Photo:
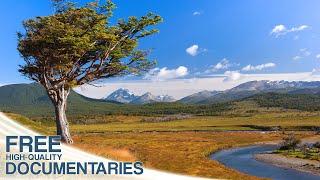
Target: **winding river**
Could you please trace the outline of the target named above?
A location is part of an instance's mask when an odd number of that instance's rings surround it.
[[[317,176],[309,173],[301,172],[296,170],[283,168],[271,165],[266,163],[260,162],[254,159],[253,155],[259,153],[263,153],[275,150],[277,147],[273,145],[259,145],[257,146],[252,146],[227,150],[223,150],[218,152],[211,155],[211,159],[216,160],[228,167],[232,168],[247,174],[253,175],[258,177],[262,177],[269,178],[277,180],[319,180],[320,176]]]

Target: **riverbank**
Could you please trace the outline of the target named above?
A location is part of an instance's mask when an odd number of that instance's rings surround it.
[[[288,169],[294,169],[300,171],[311,173],[315,175],[320,175],[320,161],[305,159],[292,157],[288,157],[280,154],[268,153],[263,153],[261,154],[255,154],[254,157],[256,160],[276,166]],[[314,137],[310,137],[302,139],[302,143],[313,143],[319,141],[320,137],[320,136],[312,136]],[[276,140],[275,142],[270,142],[270,144],[277,144]]]
[[[320,162],[318,161],[304,159],[298,158],[286,157],[282,155],[276,154],[272,154],[267,153],[263,154],[257,154],[253,157],[257,160],[266,163],[274,165],[279,167],[286,168],[294,169],[300,171],[311,173],[315,175],[319,175],[320,177]]]
[[[265,154],[273,151],[277,149],[277,145],[273,144],[272,145],[268,144],[263,144],[259,143],[260,145],[247,146],[245,147],[228,149],[226,150],[222,150],[211,155],[211,159],[219,162],[227,167],[249,175],[258,177],[262,178],[277,179],[299,180],[303,179],[314,180],[319,180],[320,176],[312,173],[300,171],[295,169],[276,166],[270,163],[266,163],[257,160],[254,156],[257,154]]]

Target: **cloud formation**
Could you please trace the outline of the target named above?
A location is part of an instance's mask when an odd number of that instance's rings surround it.
[[[280,25],[276,25],[271,31],[270,34],[276,36],[274,37],[278,37],[282,35],[286,35],[288,33],[302,31],[310,27],[307,25],[302,25],[295,27],[290,28],[288,29],[285,25],[281,24],[278,24]]]
[[[193,45],[189,47],[186,49],[186,53],[192,56],[196,56],[198,54],[199,46],[195,44],[196,45]]]
[[[277,25],[272,29],[271,34],[276,34],[277,35],[282,33],[286,31],[287,31],[287,29],[284,25],[280,24],[281,25]]]
[[[317,54],[316,57],[318,59],[320,59],[320,54]]]
[[[201,12],[197,11],[195,11],[194,13],[193,11],[193,16],[201,15]]]
[[[161,68],[155,68],[149,71],[150,72],[146,74],[144,78],[145,79],[160,81],[172,79],[180,78],[185,76],[188,75],[188,68],[187,68],[183,66],[179,66],[178,68],[174,69],[169,69],[166,67],[159,69]]]
[[[242,71],[256,71],[263,70],[263,69],[275,67],[276,65],[275,63],[269,62],[271,63],[267,63],[254,66],[250,64],[242,68]]]
[[[232,65],[228,62],[230,61],[228,60],[225,58],[223,59],[214,66],[213,69],[217,71],[218,70],[227,69]]]
[[[229,60],[225,58],[224,57],[221,61],[214,65],[210,66],[211,67],[204,72],[207,73],[216,72],[222,70],[226,70],[233,65],[229,62]]]
[[[311,76],[316,76],[320,75],[320,70],[318,67],[317,69],[313,69],[311,72]]]
[[[299,56],[295,56],[291,59],[295,60],[299,60],[303,57]]]
[[[302,55],[306,56],[310,56],[311,54],[311,52],[306,48],[302,48],[301,50],[300,48],[300,53],[301,51]]]
[[[293,57],[292,59],[295,60],[299,60],[305,57],[307,57],[311,55],[312,53],[306,48],[302,48],[299,50],[299,54]]]
[[[223,74],[226,76],[223,81],[225,82],[232,81],[236,81],[241,79],[242,78],[242,74],[238,71],[227,71]]]

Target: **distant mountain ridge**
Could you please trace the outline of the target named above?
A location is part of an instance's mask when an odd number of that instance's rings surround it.
[[[170,103],[166,102],[146,104],[126,104],[113,101],[107,101],[103,99],[93,99],[79,94],[73,90],[69,93],[67,108],[67,114],[71,123],[78,123],[83,121],[81,120],[89,120],[98,116],[105,115],[139,115],[143,116],[173,114],[187,113],[188,114],[198,114],[215,115],[230,108],[228,104],[206,105],[189,105],[178,103]],[[39,84],[34,83],[30,84],[14,84],[2,86],[0,88],[0,112],[8,112],[20,114],[40,120],[47,121],[54,117],[54,108],[48,97],[44,88]],[[164,96],[158,96],[159,100],[164,100],[169,97]],[[149,92],[141,99],[145,100],[144,97],[151,96]]]
[[[113,92],[105,98],[103,99],[107,100],[119,102],[124,103],[129,103],[138,97],[136,96],[127,89],[121,88]]]
[[[166,95],[162,95],[156,96],[148,92],[140,96],[133,95],[135,94],[131,92],[127,89],[121,88],[113,92],[105,98],[103,99],[110,101],[114,101],[129,104],[145,104],[157,102],[172,102],[176,101],[172,96]]]
[[[311,88],[319,88],[320,86],[320,81],[313,81],[309,82],[305,81],[276,81],[262,80],[260,81],[250,81],[239,85],[235,87],[230,89],[229,91],[269,91],[281,89],[292,89]]]
[[[128,104],[113,101],[108,101],[104,99],[92,99],[84,96],[72,91],[68,98],[67,114],[74,116],[73,122],[78,121],[77,116],[85,117],[89,116],[114,114],[135,115],[158,115],[184,113],[202,115],[218,115],[222,112],[230,109],[234,101],[253,101],[263,107],[279,107],[287,109],[296,109],[310,111],[320,111],[320,82],[290,82],[255,81],[245,83],[225,91],[202,91],[186,97],[178,101],[172,102],[163,102],[172,100],[170,96],[155,96],[150,93],[146,93],[141,96],[137,96]],[[16,84],[0,86],[0,111],[5,112],[11,112],[25,115],[31,117],[51,117],[54,113],[54,109],[43,87],[35,83],[30,84]],[[132,93],[121,92],[127,97],[132,98]],[[181,100],[189,100],[182,103]],[[118,96],[111,96],[115,98]]]
[[[271,92],[281,93],[296,94],[320,94],[320,81],[313,81],[309,82],[305,81],[276,81],[263,80],[259,81],[250,81],[239,85],[230,89],[223,91],[209,91],[207,90],[195,93],[191,95],[185,97],[177,101],[172,97],[168,95],[156,96],[148,92],[140,96],[136,96],[127,89],[121,88],[115,91],[105,98],[105,100],[119,102],[129,104],[145,104],[157,102],[178,102],[188,104],[209,104],[213,103],[226,102],[246,98],[257,94]]]
[[[313,81],[309,82],[305,81],[291,81],[293,82],[285,81],[273,81],[263,80],[261,81],[250,81],[239,85],[233,88],[223,91],[205,91],[199,92],[183,98],[178,101],[182,103],[203,104],[222,102],[237,100],[252,96],[260,93],[273,92],[279,93],[298,94],[320,94],[320,81]]]
[[[187,96],[179,100],[179,102],[187,103],[191,103],[190,104],[196,103],[207,100],[207,99],[212,97],[223,92],[224,91],[210,91],[206,90],[204,91],[203,91],[193,94],[189,96]]]

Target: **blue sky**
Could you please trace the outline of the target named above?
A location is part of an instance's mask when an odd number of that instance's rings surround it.
[[[141,16],[151,11],[159,14],[164,18],[164,22],[158,26],[160,33],[141,42],[140,47],[154,49],[150,57],[158,60],[157,68],[142,79],[144,80],[168,81],[178,79],[191,79],[204,77],[221,76],[227,77],[223,82],[227,80],[239,80],[244,74],[248,76],[256,74],[268,74],[301,73],[310,72],[320,66],[320,15],[319,11],[320,1],[316,0],[281,0],[246,0],[242,1],[232,0],[219,1],[207,0],[138,0],[132,1],[116,0],[117,8],[115,12],[115,19],[132,15]],[[0,62],[0,84],[28,82],[24,77],[20,76],[17,70],[19,64],[23,62],[16,49],[17,43],[16,32],[21,30],[21,22],[25,19],[37,16],[48,15],[52,13],[51,2],[47,0],[8,0],[1,2],[0,13],[2,23],[0,37],[0,51],[1,55]],[[77,1],[83,3],[86,1]]]

